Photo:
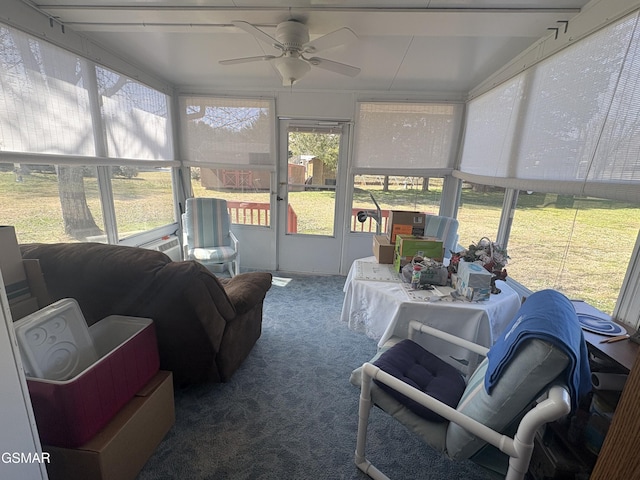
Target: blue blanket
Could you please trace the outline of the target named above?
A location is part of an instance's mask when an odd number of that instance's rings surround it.
[[[566,383],[572,400],[572,412],[576,409],[580,398],[591,390],[591,376],[586,345],[574,307],[568,298],[555,290],[543,290],[533,294],[527,299],[511,322],[488,353],[488,368],[485,378],[485,387],[489,395],[494,385],[498,382],[502,372],[523,342],[532,338],[542,339],[560,348],[569,358],[570,363],[564,373]]]

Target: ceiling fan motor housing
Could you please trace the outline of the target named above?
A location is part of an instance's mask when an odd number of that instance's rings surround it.
[[[308,27],[304,24],[294,20],[288,20],[277,25],[275,36],[276,40],[279,42],[288,50],[290,49],[300,51],[305,44],[309,42],[309,38]]]

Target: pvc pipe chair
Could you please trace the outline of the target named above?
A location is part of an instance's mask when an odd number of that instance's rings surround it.
[[[544,424],[557,420],[570,413],[573,405],[564,377],[570,360],[565,351],[544,340],[534,338],[526,340],[518,350],[490,395],[485,392],[484,383],[489,361],[485,358],[468,380],[462,397],[457,405],[450,406],[388,373],[369,361],[352,373],[351,383],[360,387],[359,416],[355,461],[357,467],[374,480],[390,479],[366,458],[365,450],[370,409],[375,405],[398,420],[430,446],[444,453],[454,460],[470,459],[475,462],[494,469],[496,456],[505,461],[508,455],[505,478],[509,480],[523,479],[528,469],[533,451],[535,434]],[[487,356],[490,349],[412,320],[409,327],[409,339],[415,339],[426,333],[482,356]],[[443,417],[443,422],[435,422],[421,417],[406,407],[407,402],[398,400],[378,385],[386,385],[396,392]],[[401,339],[394,337],[382,347],[372,362],[394,347]],[[577,338],[584,340],[576,317]],[[587,356],[585,347],[580,351],[586,363]],[[506,430],[512,434],[500,433]]]
[[[214,273],[216,266],[228,269],[232,277],[239,273],[239,261],[238,240],[230,230],[230,219],[226,200],[214,198],[188,198],[186,202],[186,210],[182,217],[183,223],[183,237],[184,259],[189,260],[197,260]]]

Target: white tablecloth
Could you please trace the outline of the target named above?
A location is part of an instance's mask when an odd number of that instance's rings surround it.
[[[344,288],[345,295],[341,316],[342,321],[347,322],[351,329],[362,332],[371,338],[378,340],[379,347],[393,336],[407,339],[409,321],[415,320],[490,348],[520,307],[519,295],[504,282],[498,280],[497,285],[503,292],[492,296],[490,300],[479,302],[454,301],[449,295],[437,301],[437,295],[424,291],[412,291],[408,284],[403,283],[397,275],[391,274],[390,265],[378,265],[374,256],[354,261],[346,280]],[[465,349],[453,349],[450,345],[430,337],[418,342],[433,353],[441,356],[470,358]],[[451,289],[440,288],[442,294]]]

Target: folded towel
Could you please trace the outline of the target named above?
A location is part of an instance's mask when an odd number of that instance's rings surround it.
[[[488,367],[485,379],[486,392],[490,394],[493,387],[499,380],[502,372],[517,352],[519,346],[528,339],[537,338],[548,342],[560,349],[569,357],[570,363],[564,373],[564,380],[569,390],[572,404],[572,411],[576,409],[580,398],[591,390],[591,375],[586,344],[573,304],[562,294],[553,290],[543,290],[533,294],[527,299],[511,322],[488,353]]]

